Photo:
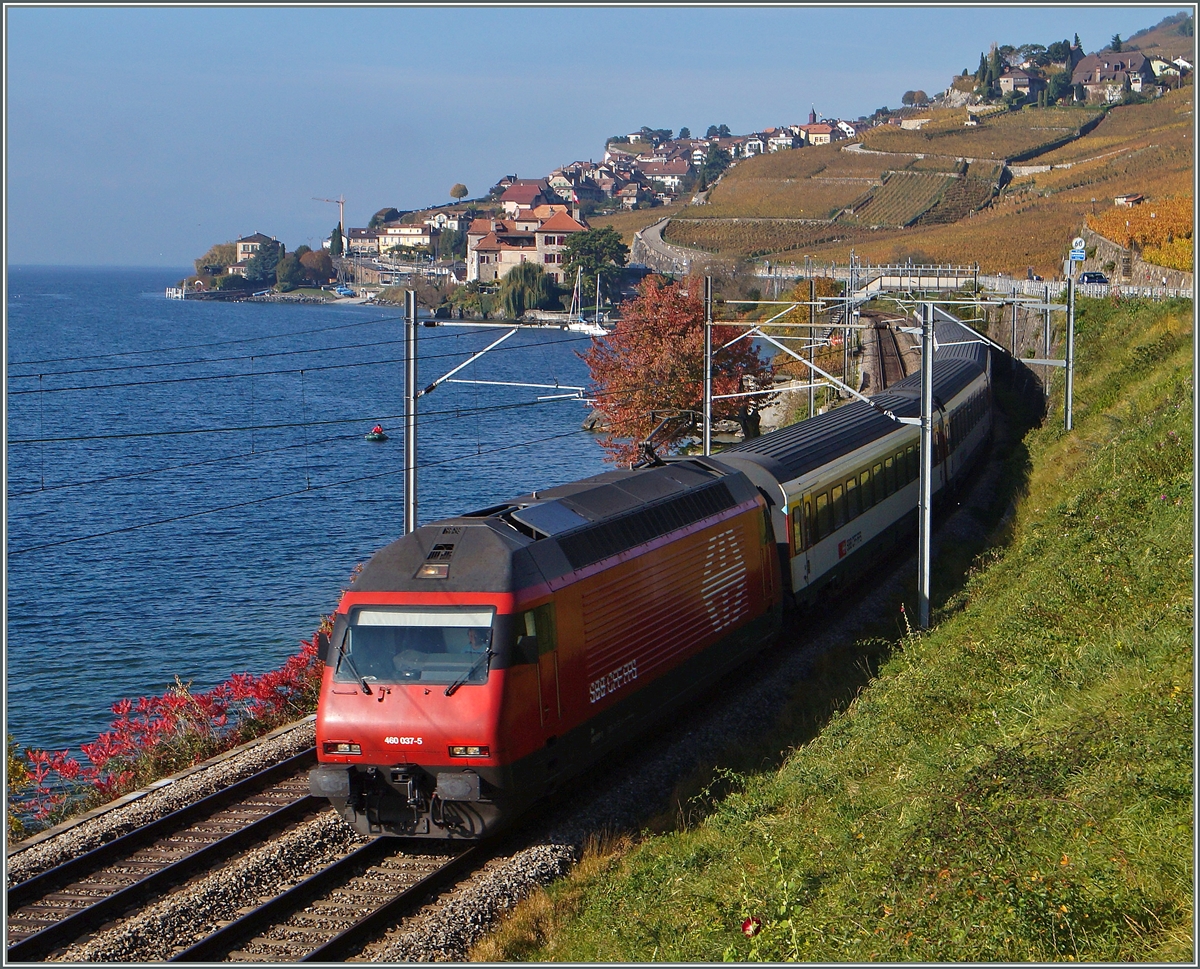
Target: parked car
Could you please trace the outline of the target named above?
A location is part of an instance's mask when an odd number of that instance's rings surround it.
[[[1107,285],[1109,282],[1108,278],[1102,273],[1097,271],[1088,271],[1080,274],[1078,282],[1082,284],[1102,284]]]

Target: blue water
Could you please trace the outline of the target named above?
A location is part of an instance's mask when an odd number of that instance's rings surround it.
[[[185,270],[74,270],[16,267],[9,270],[7,349],[7,727],[22,745],[73,749],[107,727],[115,700],[164,691],[177,677],[203,690],[240,671],[261,672],[278,666],[335,606],[353,568],[403,531],[403,325],[399,308],[177,301],[162,296]],[[429,521],[599,472],[606,466],[593,436],[579,429],[588,407],[577,401],[535,402],[546,390],[446,383],[419,402],[419,520]],[[587,369],[576,355],[589,341],[573,333],[524,330],[456,376],[469,379],[586,386]],[[462,327],[420,328],[420,378],[424,386],[505,332]],[[365,442],[362,435],[379,420],[392,437],[382,445]]]

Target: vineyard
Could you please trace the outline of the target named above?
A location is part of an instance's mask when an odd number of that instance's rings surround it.
[[[924,213],[933,207],[957,180],[945,174],[928,174],[900,171],[895,171],[887,174],[882,185],[876,188],[861,202],[856,204],[853,211],[842,215],[843,220],[871,226],[906,226],[914,222]]]
[[[1025,154],[1069,136],[1097,115],[1097,111],[1080,108],[1049,108],[999,114],[981,119],[976,127],[965,127],[960,123],[934,123],[917,130],[904,130],[894,126],[878,126],[865,132],[862,139],[864,146],[875,151],[931,154],[955,157],[1006,159]]]
[[[1164,136],[1169,143],[1175,143],[1181,138],[1190,140],[1193,127],[1192,106],[1192,88],[1184,88],[1142,105],[1132,105],[1112,108],[1097,126],[1080,139],[1039,157],[1036,163],[1056,165],[1087,160],[1117,149],[1163,143]]]
[[[769,256],[772,262],[802,262],[805,255],[823,263],[845,262],[851,250],[869,261],[978,262],[988,271],[1024,276],[1029,270],[1051,278],[1060,274],[1065,245],[1079,231],[1089,213],[1111,210],[1113,196],[1134,191],[1156,200],[1191,192],[1193,181],[1192,90],[1190,86],[1149,103],[1112,108],[1098,125],[1071,145],[1039,157],[1036,161],[1074,161],[1072,168],[1018,177],[998,192],[999,163],[986,160],[960,171],[955,158],[930,156],[920,159],[849,152],[837,144],[769,154],[740,162],[710,194],[711,204],[686,208],[684,222],[672,221],[665,235],[676,244],[742,258]],[[909,227],[866,228],[883,212],[856,207],[856,224],[825,226],[765,219],[832,208],[845,188],[857,202],[881,179],[886,170],[903,176],[889,189],[899,194],[903,181],[936,171],[955,171],[965,176],[954,180],[925,175],[943,183],[944,190]],[[1010,157],[1030,143],[1047,143],[1060,133],[1048,128],[1076,128],[1096,113],[1082,109],[1042,110],[998,114],[974,129],[946,124],[916,131],[888,131],[886,136],[920,137],[925,147],[987,132],[1005,135],[996,157]],[[1175,232],[1170,243],[1144,244],[1142,255],[1170,268],[1188,262],[1188,236]]]
[[[1193,196],[1189,194],[1146,202],[1133,208],[1113,207],[1098,216],[1088,215],[1087,225],[1094,231],[1125,248],[1139,247],[1146,261],[1172,269],[1191,271],[1193,251]]]
[[[914,223],[921,226],[954,223],[983,208],[990,202],[996,190],[996,178],[983,178],[971,176],[965,176],[956,180],[927,212],[923,213]]]
[[[802,253],[819,246],[846,242],[852,245],[856,239],[869,238],[871,230],[838,223],[813,223],[750,219],[726,220],[702,219],[672,219],[664,235],[669,243],[734,257],[754,258],[792,251]]]

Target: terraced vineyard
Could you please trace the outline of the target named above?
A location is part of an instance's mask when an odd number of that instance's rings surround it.
[[[983,117],[975,127],[965,127],[956,117],[937,119],[919,130],[904,130],[896,126],[881,126],[867,130],[862,137],[863,145],[870,150],[905,153],[921,153],[955,157],[1004,159],[1019,156],[1069,136],[1098,115],[1095,110],[1080,108],[1027,109]]]
[[[666,241],[679,245],[734,257],[753,258],[781,253],[806,251],[818,246],[840,243],[853,244],[855,240],[868,238],[872,230],[841,223],[754,219],[676,219],[671,220],[665,233]]]
[[[882,185],[874,189],[864,200],[853,207],[853,213],[846,212],[841,219],[867,226],[908,226],[936,204],[958,179],[945,174],[930,174],[901,171],[887,173]]]
[[[990,177],[979,177],[969,174],[957,179],[953,183],[931,208],[921,215],[913,224],[920,226],[954,223],[981,209],[989,203],[997,189],[998,173],[993,170]]]

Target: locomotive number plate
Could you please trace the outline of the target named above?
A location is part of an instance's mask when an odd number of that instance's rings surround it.
[[[423,745],[423,738],[419,737],[393,736],[388,736],[384,738],[385,744],[392,745]]]
[[[614,692],[622,686],[637,679],[637,664],[635,659],[627,663],[590,684],[589,691],[591,704],[597,702],[605,696]]]

